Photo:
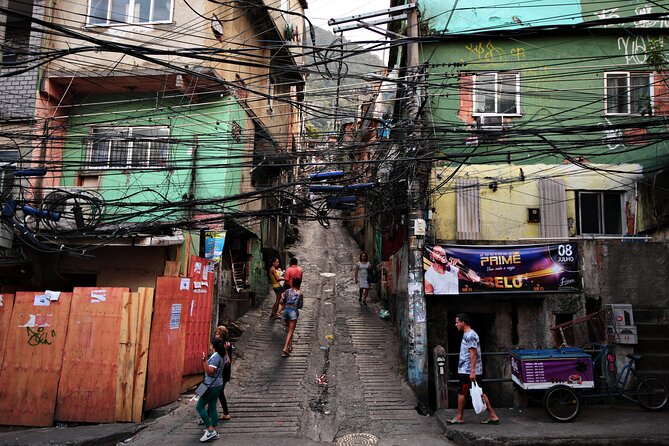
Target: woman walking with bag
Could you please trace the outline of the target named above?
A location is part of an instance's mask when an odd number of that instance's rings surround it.
[[[369,273],[371,265],[365,252],[360,253],[359,260],[356,264],[355,269],[355,282],[359,287],[359,301],[365,306],[367,306],[367,299],[369,291]]]
[[[285,343],[282,352],[282,357],[288,357],[292,351],[292,341],[298,317],[299,317],[299,311],[303,306],[303,296],[300,289],[301,285],[301,279],[296,277],[292,281],[292,287],[284,292],[281,298],[282,303],[284,304],[283,317],[287,324],[287,330],[288,330]]]
[[[200,439],[201,443],[214,439],[218,439],[219,435],[217,430],[218,420],[217,407],[218,397],[224,386],[222,375],[223,371],[229,360],[223,341],[219,339],[214,338],[212,343],[215,353],[207,360],[205,352],[202,356],[203,368],[205,373],[203,384],[208,387],[204,393],[199,399],[196,405],[196,409],[207,429],[205,430],[203,435]]]

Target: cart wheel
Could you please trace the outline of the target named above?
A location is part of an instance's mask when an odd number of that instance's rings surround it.
[[[649,411],[657,411],[661,410],[666,406],[669,399],[669,393],[665,384],[657,378],[649,377],[641,380],[638,387],[638,402],[643,408]]]
[[[559,422],[571,422],[577,417],[581,409],[581,401],[577,393],[571,387],[564,385],[557,385],[548,389],[544,395],[543,400],[543,404],[546,414],[552,419]]]

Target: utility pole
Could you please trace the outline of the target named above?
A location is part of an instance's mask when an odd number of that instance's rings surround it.
[[[426,304],[423,283],[423,254],[425,226],[422,194],[427,190],[427,179],[429,171],[423,160],[427,152],[422,139],[419,101],[421,74],[419,64],[419,46],[417,40],[419,36],[418,21],[418,10],[415,8],[407,12],[407,37],[409,41],[407,48],[407,70],[408,102],[407,113],[411,130],[407,139],[409,144],[407,156],[415,159],[413,166],[409,173],[407,194],[409,223],[407,236],[408,250],[408,287],[407,291],[408,343],[408,377],[409,383],[416,393],[420,403],[427,406],[429,401],[428,388],[428,355],[426,313]]]

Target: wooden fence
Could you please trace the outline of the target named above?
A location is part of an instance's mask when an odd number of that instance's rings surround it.
[[[202,292],[202,273],[194,277],[199,283],[195,286],[193,278],[158,277],[154,298],[154,288],[142,288],[132,294],[127,288],[75,288],[72,293],[22,292],[0,295],[0,384],[0,425],[37,426],[51,426],[55,421],[72,422],[96,422],[141,421],[144,411],[175,401],[179,396],[182,375],[194,372],[185,369],[187,337],[190,352],[207,350],[211,316],[211,292]]]

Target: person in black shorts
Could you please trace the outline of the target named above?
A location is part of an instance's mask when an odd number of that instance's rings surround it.
[[[472,382],[479,382],[483,373],[481,359],[480,341],[478,335],[470,326],[470,318],[466,313],[461,313],[456,316],[455,321],[456,328],[463,333],[460,350],[458,369],[459,383],[457,416],[447,421],[448,424],[464,424],[464,408],[467,394]],[[493,409],[487,396],[483,393],[482,398],[489,415],[487,419],[481,421],[481,424],[499,425],[500,421]]]

